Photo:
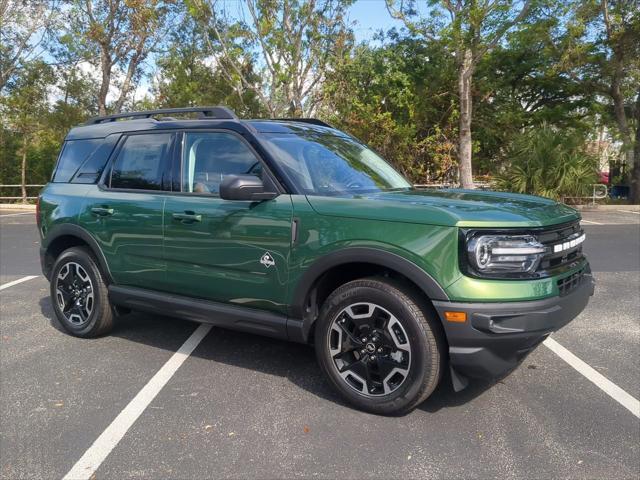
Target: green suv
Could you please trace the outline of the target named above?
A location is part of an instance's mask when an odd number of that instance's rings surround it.
[[[93,337],[110,331],[115,316],[133,310],[169,315],[291,341],[314,344],[319,365],[335,388],[356,407],[379,414],[403,414],[427,398],[446,373],[456,390],[464,389],[470,377],[498,378],[506,374],[551,333],[577,316],[585,307],[595,285],[581,246],[585,238],[576,210],[547,199],[532,196],[481,191],[416,189],[373,151],[354,138],[316,119],[239,120],[227,107],[209,107],[160,110],[99,117],[69,131],[50,182],[41,193],[38,214],[42,269],[51,286],[51,299],[58,320],[71,335]]]

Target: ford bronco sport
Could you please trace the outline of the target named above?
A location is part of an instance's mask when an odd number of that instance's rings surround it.
[[[552,332],[569,322],[584,309],[595,286],[582,248],[585,237],[576,210],[540,197],[483,191],[416,189],[377,154],[354,138],[315,119],[241,120],[224,106],[136,112],[95,118],[69,131],[50,182],[40,194],[38,215],[42,269],[50,284],[54,314],[70,334],[89,338],[109,332],[115,315],[134,310],[173,316],[292,341],[314,344],[319,365],[333,386],[356,407],[379,414],[404,414],[428,397],[446,372],[457,391],[465,387],[470,377],[503,377]]]

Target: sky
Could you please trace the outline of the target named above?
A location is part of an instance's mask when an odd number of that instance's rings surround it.
[[[381,29],[386,31],[394,27],[401,27],[403,23],[392,18],[386,8],[384,0],[358,0],[349,8],[349,20],[357,22],[353,27],[357,42],[359,42],[371,39],[376,32]]]

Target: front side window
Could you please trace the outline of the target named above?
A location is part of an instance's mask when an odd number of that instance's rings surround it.
[[[323,131],[310,130],[293,133],[266,133],[263,137],[267,140],[266,146],[281,164],[301,192],[311,195],[332,195],[353,194],[404,189],[411,189],[411,184],[407,181],[385,161],[369,148],[350,137]]]
[[[221,182],[229,175],[251,174],[258,176],[262,176],[262,165],[251,149],[239,138],[233,134],[220,132],[204,132],[194,133],[186,132],[184,140],[182,171],[182,192],[218,195]]]
[[[111,188],[116,188],[150,190],[163,190],[163,178],[167,169],[172,138],[174,134],[168,133],[153,134],[131,135],[126,140],[113,165],[110,184]]]

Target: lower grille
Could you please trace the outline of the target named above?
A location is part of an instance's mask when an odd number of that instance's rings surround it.
[[[560,294],[561,297],[567,295],[580,285],[583,281],[585,277],[585,270],[584,268],[562,279],[557,281],[557,283]]]

